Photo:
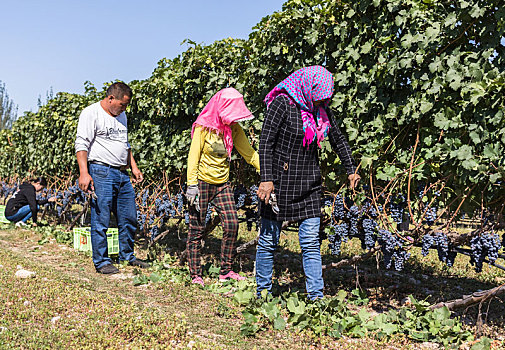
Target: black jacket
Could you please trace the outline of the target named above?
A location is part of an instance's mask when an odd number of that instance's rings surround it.
[[[47,199],[37,201],[35,187],[27,182],[22,184],[19,188],[8,201],[6,207],[5,212],[5,216],[11,216],[16,214],[20,208],[26,205],[29,205],[32,213],[32,219],[35,224],[37,221],[37,204],[43,205],[43,204],[47,203]]]
[[[272,102],[267,111],[262,129],[259,148],[261,182],[273,181],[274,191],[276,195],[280,212],[276,215],[271,211],[271,207],[267,205],[261,205],[261,216],[269,219],[281,221],[286,220],[292,221],[321,216],[321,196],[322,182],[319,164],[317,141],[313,141],[308,147],[303,145],[304,134],[301,113],[298,106],[290,103],[289,97],[279,96]],[[331,126],[328,135],[331,146],[336,151],[348,174],[354,173],[356,169],[348,142],[329,113]]]

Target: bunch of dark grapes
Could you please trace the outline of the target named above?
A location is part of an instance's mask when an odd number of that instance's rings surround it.
[[[245,206],[245,201],[247,197],[248,193],[244,186],[240,185],[238,186],[236,186],[234,192],[234,197],[236,205],[236,209],[239,209]]]
[[[159,233],[159,226],[157,225],[154,226],[150,228],[152,229],[149,230],[151,238],[151,241],[153,241]]]
[[[74,185],[69,187],[68,190],[68,191],[72,193],[75,203],[81,205],[87,202],[87,197],[85,193],[79,188],[78,184],[78,180],[77,180]]]
[[[362,220],[362,224],[364,235],[362,242],[362,248],[371,249],[375,246],[377,238],[376,232],[375,231],[378,224],[377,224],[376,220],[369,218],[365,218]]]
[[[352,205],[349,209],[348,215],[349,219],[349,236],[354,237],[358,236],[358,223],[360,219],[360,213],[359,209],[356,205]]]
[[[168,203],[166,209],[166,213],[167,213],[169,217],[175,218],[176,214],[176,205],[174,200],[172,199],[167,200]]]
[[[183,212],[184,198],[183,192],[179,192],[176,196],[177,206],[177,212],[181,213]]]
[[[418,199],[422,199],[425,194],[426,194],[425,191],[426,186],[424,185],[418,185],[417,192]]]
[[[146,219],[146,215],[141,213],[140,211],[137,211],[137,219],[140,231],[143,231],[145,226]]]
[[[57,196],[58,192],[54,189],[48,189],[46,193],[46,198],[58,197]],[[56,208],[56,202],[47,202],[45,206],[52,209]]]
[[[435,245],[435,240],[433,236],[429,234],[425,234],[422,239],[422,248],[421,252],[423,256],[427,256],[429,253],[430,248]]]
[[[333,233],[328,238],[330,241],[330,248],[333,254],[340,254],[340,247],[341,243],[346,242],[351,237],[358,237],[361,241],[362,249],[370,249],[375,246],[376,238],[376,231],[377,223],[375,219],[377,216],[377,211],[368,200],[360,209],[350,198],[343,198],[340,194],[331,199],[327,198],[323,201],[325,206],[332,206],[331,221],[330,225],[333,229]]]
[[[332,255],[340,255],[341,251],[341,246],[342,242],[347,242],[348,240],[349,225],[346,223],[342,223],[340,224],[332,224],[333,233],[329,235],[328,234],[329,246]]]
[[[4,182],[2,182],[4,181],[0,182],[0,197],[4,197],[5,198],[7,197],[6,194],[9,189],[8,185]]]
[[[249,188],[249,193],[251,200],[251,205],[257,205],[259,201],[258,200],[257,192],[258,190],[258,186],[254,185]]]
[[[384,262],[387,269],[390,269],[394,263],[395,270],[400,271],[402,270],[406,261],[410,258],[410,253],[404,249],[402,240],[387,230],[381,229],[379,232],[378,243],[379,241],[384,258]]]
[[[362,211],[363,215],[367,215],[367,216],[372,218],[376,218],[378,215],[377,209],[375,207],[370,201],[366,201],[363,205],[362,207]]]
[[[239,195],[238,198],[236,205],[237,210],[238,209],[241,208],[245,205],[245,201],[247,194],[245,193],[243,193]]]
[[[147,200],[149,196],[149,190],[147,189],[145,189],[142,195],[141,200],[141,205],[145,207],[147,204]]]
[[[429,225],[432,225],[435,221],[437,217],[437,208],[435,207],[429,207],[427,211],[424,218],[425,222]]]
[[[396,271],[402,271],[404,267],[405,263],[410,257],[410,253],[403,249],[399,249],[401,250],[397,250],[393,253],[394,265]]]
[[[453,260],[451,261],[448,260],[449,252],[449,241],[447,237],[444,233],[440,232],[436,232],[434,236],[435,243],[437,246],[437,251],[439,260],[445,263],[449,266],[453,266]]]
[[[388,203],[388,207],[390,212],[391,217],[396,224],[401,224],[403,220],[403,218],[404,210],[406,206],[405,198],[403,195],[399,195],[392,198],[391,202]]]
[[[36,198],[37,202],[43,200],[50,198],[49,196],[49,192],[46,187],[41,192],[36,194]],[[46,207],[49,207],[52,202],[47,202],[42,206]]]
[[[170,204],[170,200],[168,196],[168,195],[165,194],[162,198],[157,198],[155,201],[155,205],[157,214],[163,214],[168,211],[167,210]]]
[[[64,192],[60,192],[62,191],[58,192],[57,192],[55,196],[57,200],[56,209],[58,217],[59,216],[61,216],[63,210],[63,206],[61,204],[64,198]]]
[[[483,263],[488,256],[489,262],[494,263],[499,255],[499,250],[501,247],[501,242],[499,236],[495,233],[487,232],[477,236],[473,237],[470,242],[471,252],[471,263],[475,265],[476,272],[481,272],[482,270]]]
[[[334,220],[343,220],[345,217],[344,199],[341,195],[337,195],[335,198],[333,205],[333,210],[332,215]]]
[[[446,263],[449,267],[453,266],[454,262],[457,252],[453,251],[447,236],[442,232],[435,232],[433,235],[427,234],[423,236],[423,241],[422,252],[423,256],[427,256],[431,247],[436,247],[438,255],[439,261]]]
[[[16,185],[9,185],[9,184],[5,182],[1,182],[0,191],[0,196],[4,197],[6,199],[11,195],[15,193],[17,190],[18,189]]]
[[[456,255],[457,257],[457,252],[453,250],[447,236],[442,232],[437,232],[432,235],[430,234],[425,234],[422,239],[422,255],[426,257],[429,253],[429,249],[433,247],[437,248],[438,257],[440,261],[446,263],[449,267],[453,266]]]
[[[170,218],[170,217],[174,218],[176,215],[176,205],[174,200],[167,195],[166,194],[161,198],[163,199],[157,199],[156,202],[156,211],[158,216],[165,219],[166,220]]]
[[[206,226],[208,224],[212,217],[212,212],[213,206],[210,202],[208,205],[208,207],[206,213],[205,222]]]
[[[56,197],[58,201],[58,203],[61,203],[61,205],[59,204],[56,205],[57,215],[60,217],[65,209],[70,203],[72,195],[71,191],[65,190],[67,191],[59,192],[57,193]]]

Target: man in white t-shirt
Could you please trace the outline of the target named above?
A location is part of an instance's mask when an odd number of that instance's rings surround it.
[[[80,113],[75,146],[80,175],[79,180],[79,187],[84,191],[95,191],[96,199],[91,199],[91,237],[93,260],[97,273],[110,274],[119,272],[108,255],[107,238],[106,234],[109,224],[111,210],[115,215],[118,224],[119,242],[119,261],[127,261],[129,265],[147,268],[148,264],[134,257],[134,237],[137,226],[135,195],[127,169],[131,168],[134,182],[142,182],[143,174],[138,168],[132,154],[130,145],[128,141],[127,122],[125,111],[132,97],[132,91],[129,86],[121,82],[116,82],[108,88],[104,99],[87,107]]]

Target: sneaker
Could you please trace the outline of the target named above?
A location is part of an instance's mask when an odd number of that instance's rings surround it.
[[[129,261],[128,264],[128,265],[143,268],[148,268],[151,266],[148,263],[138,259],[134,259],[136,260]]]
[[[203,288],[204,286],[204,282],[202,278],[203,277],[198,276],[193,278],[191,283],[194,284],[198,284],[202,286]]]
[[[115,266],[111,264],[107,264],[98,269],[96,269],[97,272],[103,274],[114,274],[119,273],[119,269],[115,267]]]
[[[244,280],[247,278],[243,276],[241,276],[233,271],[229,271],[226,275],[219,275],[219,279],[221,282],[231,279],[239,281]]]
[[[22,221],[19,221],[15,223],[15,227],[19,228],[23,228],[27,226],[27,224],[26,223]]]

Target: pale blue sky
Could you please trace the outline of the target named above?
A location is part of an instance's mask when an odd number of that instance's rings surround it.
[[[1,0],[2,17],[0,24],[1,41],[0,68],[0,81],[4,82],[10,96],[19,107],[19,116],[26,110],[36,111],[39,94],[44,98],[51,86],[55,92],[62,91],[82,93],[84,81],[89,80],[101,89],[102,83],[117,79],[125,81],[148,78],[159,60],[164,57],[172,58],[187,48],[179,43],[187,38],[200,43],[209,44],[216,40],[228,37],[247,38],[252,28],[263,17],[281,9],[284,0],[208,0],[168,1],[154,0],[135,1],[63,0]]]

